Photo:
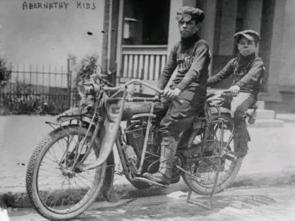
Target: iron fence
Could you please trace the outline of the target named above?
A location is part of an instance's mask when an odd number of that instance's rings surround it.
[[[58,68],[50,66],[27,65],[11,65],[11,76],[9,82],[3,87],[1,87],[0,94],[0,103],[4,112],[18,114],[42,113],[51,114],[58,114],[71,106],[71,87],[72,77],[70,65],[70,61],[68,60],[66,69],[62,66]]]

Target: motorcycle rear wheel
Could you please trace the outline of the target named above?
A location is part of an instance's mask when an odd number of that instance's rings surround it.
[[[40,215],[51,220],[63,220],[70,219],[77,216],[86,210],[94,201],[101,190],[105,176],[106,164],[92,170],[84,171],[78,168],[70,169],[73,164],[75,156],[79,162],[80,159],[82,164],[87,163],[91,163],[97,159],[98,155],[99,139],[96,137],[93,147],[89,147],[89,143],[93,133],[90,132],[85,140],[84,145],[78,145],[78,148],[91,148],[90,154],[86,157],[85,161],[82,161],[83,156],[83,152],[77,152],[73,151],[77,145],[82,139],[86,135],[87,129],[77,126],[70,126],[63,128],[58,128],[52,132],[39,143],[32,155],[29,162],[26,175],[26,186],[28,195],[34,207]]]
[[[195,163],[190,163],[187,167],[187,171],[189,172],[182,175],[185,182],[191,190],[199,194],[204,195],[208,195],[212,194],[214,182],[215,177],[216,179],[218,160],[224,167],[223,169],[219,169],[219,173],[215,187],[214,194],[222,191],[226,188],[233,182],[237,175],[240,169],[242,162],[243,158],[236,158],[231,135],[232,136],[234,128],[234,125],[231,118],[224,115],[220,117],[224,120],[224,127],[219,129],[217,125],[213,125],[216,134],[222,130],[227,135],[224,137],[229,138],[221,141],[225,148],[227,152],[222,159],[216,158],[212,158],[208,160],[208,158],[201,159]],[[226,146],[227,142],[230,142],[228,146]]]

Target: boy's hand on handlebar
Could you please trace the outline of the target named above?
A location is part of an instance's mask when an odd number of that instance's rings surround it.
[[[240,87],[238,85],[234,85],[232,86],[227,90],[231,91],[234,95],[237,95],[240,91]]]
[[[173,99],[179,96],[181,92],[182,91],[178,88],[172,89],[168,88],[163,91],[163,96],[165,96],[165,97]]]

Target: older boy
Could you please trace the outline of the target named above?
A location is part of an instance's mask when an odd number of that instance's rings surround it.
[[[246,30],[235,33],[234,36],[237,44],[238,54],[235,58],[231,59],[219,73],[209,78],[207,85],[211,86],[226,78],[226,77],[233,76],[233,81],[229,90],[238,95],[231,100],[231,114],[234,119],[235,126],[234,137],[234,146],[238,157],[244,158],[248,151],[248,142],[250,138],[245,120],[245,114],[248,108],[252,106],[256,102],[259,89],[264,70],[264,64],[261,58],[257,56],[258,43],[260,39],[260,37],[258,33],[252,30]]]
[[[160,124],[162,137],[161,148],[161,153],[159,171],[153,174],[148,173],[144,175],[149,179],[156,182],[168,185],[171,181],[173,162],[180,136],[184,130],[188,129],[196,112],[203,109],[204,102],[206,95],[206,84],[208,77],[208,68],[210,60],[209,48],[207,42],[201,39],[198,34],[199,24],[204,20],[204,14],[202,10],[190,7],[184,7],[178,10],[176,17],[181,38],[181,40],[173,47],[166,65],[159,80],[158,87],[164,90],[164,95],[171,100],[167,103],[168,109]],[[167,88],[166,86],[173,73],[177,67],[177,72],[175,77],[172,82],[171,86]],[[183,103],[181,104],[174,100],[175,96],[183,100]]]

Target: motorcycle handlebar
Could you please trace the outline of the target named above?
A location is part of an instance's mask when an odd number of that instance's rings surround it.
[[[127,88],[129,85],[134,84],[140,84],[145,86],[153,90],[161,96],[163,96],[162,95],[164,91],[159,89],[154,86],[150,84],[140,80],[135,79],[130,81],[122,85],[116,87],[104,86],[104,90],[111,91],[117,91],[123,88]],[[152,97],[154,98],[134,98],[133,101],[152,101],[154,102],[159,100],[161,100],[157,98],[157,96]],[[99,89],[100,88],[92,83],[88,84],[82,84],[88,87],[91,85],[91,87],[89,91],[91,90],[95,91]],[[180,104],[183,104],[183,100],[178,97],[175,97],[174,100]],[[130,98],[129,99],[130,101]]]
[[[159,94],[161,96],[164,92],[164,91],[157,88],[150,84],[140,80],[135,79],[133,80],[132,80],[126,83],[125,85],[128,86],[128,85],[136,83],[141,84],[153,90]],[[184,101],[178,97],[175,97],[174,99],[177,103],[182,104],[184,103]]]

